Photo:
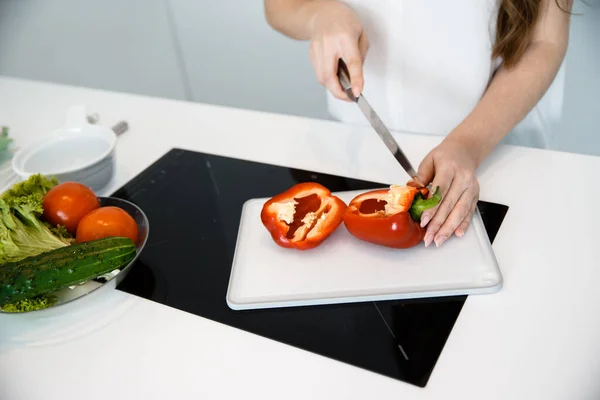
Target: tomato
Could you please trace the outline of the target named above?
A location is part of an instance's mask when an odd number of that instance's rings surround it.
[[[76,242],[84,242],[109,237],[126,237],[132,239],[136,244],[138,235],[138,227],[133,217],[119,207],[110,206],[106,206],[97,209],[89,213],[81,220],[77,229],[76,238]]]
[[[99,200],[93,191],[88,187],[80,183],[74,182],[66,182],[56,186],[46,193],[43,199],[42,205],[44,210],[43,217],[46,221],[55,226],[59,225],[63,225],[69,233],[75,234],[80,220],[88,213],[100,207]]]

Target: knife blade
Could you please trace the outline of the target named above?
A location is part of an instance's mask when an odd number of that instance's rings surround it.
[[[387,128],[362,94],[356,97],[352,91],[349,72],[345,63],[341,58],[338,62],[338,76],[342,88],[350,99],[357,104],[361,111],[392,154],[411,178],[420,185],[424,186],[417,177],[417,173],[408,159]]]

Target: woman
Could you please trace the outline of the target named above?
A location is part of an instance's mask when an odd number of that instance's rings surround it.
[[[310,58],[319,82],[328,88],[329,111],[342,122],[367,123],[355,104],[351,103],[341,88],[336,74],[338,58],[343,58],[348,66],[355,95],[363,92],[389,129],[445,135],[444,140],[425,157],[418,168],[419,180],[434,189],[439,186],[444,196],[439,206],[423,214],[422,225],[427,227],[424,242],[428,247],[433,241],[438,247],[453,234],[463,236],[469,224],[479,198],[479,185],[474,172],[500,141],[546,147],[547,139],[543,130],[532,129],[516,135],[514,129],[538,103],[553,81],[565,56],[568,40],[571,0],[462,0],[452,1],[346,0],[265,0],[266,18],[273,28],[294,39],[310,41]]]

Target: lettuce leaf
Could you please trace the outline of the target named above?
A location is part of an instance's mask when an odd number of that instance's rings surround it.
[[[16,313],[33,311],[48,308],[52,306],[57,302],[57,297],[50,295],[41,295],[28,299],[20,300],[20,301],[2,306],[1,310],[5,312]]]
[[[1,129],[0,134],[0,151],[4,150],[9,146],[12,141],[12,140],[9,136],[9,131],[8,127],[3,126]]]
[[[43,210],[42,205],[44,195],[59,183],[54,179],[49,179],[39,174],[32,176],[25,181],[16,184],[0,196],[0,265],[9,262],[18,261],[27,257],[37,255],[47,251],[66,246],[71,244],[72,238],[63,227],[54,227],[42,220]]]

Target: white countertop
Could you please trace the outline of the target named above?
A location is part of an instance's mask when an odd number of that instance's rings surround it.
[[[469,296],[426,387],[423,389],[117,291],[83,300],[64,312],[44,316],[0,316],[0,400],[74,399],[253,398],[270,399],[451,399],[591,399],[600,397],[600,290],[600,265],[595,247],[600,243],[599,185],[600,157],[512,147],[500,147],[480,169],[481,199],[511,206],[493,245],[504,279],[503,291],[493,295]],[[127,182],[170,149],[176,147],[372,180],[405,182],[407,178],[371,129],[323,121],[14,79],[0,78],[0,123],[9,124],[18,144],[47,130],[61,126],[67,106],[80,103],[100,115],[100,123],[111,125],[125,118],[131,129],[119,139],[117,152],[118,174],[105,193],[110,193]],[[415,165],[441,139],[433,136],[402,134],[396,135]]]

